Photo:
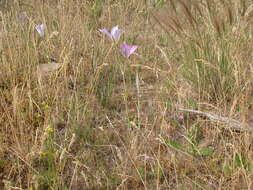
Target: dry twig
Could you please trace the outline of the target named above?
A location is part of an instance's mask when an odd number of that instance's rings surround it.
[[[186,112],[187,112],[204,116],[208,118],[213,121],[218,122],[224,123],[226,127],[234,130],[245,131],[253,131],[253,129],[249,124],[238,121],[239,120],[232,119],[228,117],[224,117],[214,114],[207,113],[202,111],[194,110],[189,109],[179,108],[179,111]]]

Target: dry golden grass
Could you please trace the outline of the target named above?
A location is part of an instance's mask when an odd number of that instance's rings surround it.
[[[252,32],[253,3],[249,0],[232,1],[228,0],[139,0],[120,1],[108,0],[76,0],[47,1],[17,0],[0,2],[0,152],[0,189],[54,190],[113,189],[234,189],[252,189],[253,172],[252,123],[252,65],[253,61]],[[103,28],[110,28],[117,25],[125,31],[118,43],[113,42],[97,30]],[[136,53],[127,58],[119,54],[119,46],[123,41],[140,46]],[[42,23],[46,24],[45,36],[40,37],[34,27]],[[185,112],[182,108],[194,110]]]

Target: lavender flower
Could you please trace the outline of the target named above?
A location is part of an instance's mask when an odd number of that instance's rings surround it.
[[[43,37],[45,34],[45,25],[43,24],[38,24],[40,25],[36,25],[35,28],[37,32],[38,32],[41,37]]]
[[[21,12],[17,17],[17,23],[23,25],[27,24],[28,23],[28,19],[29,19],[26,12]]]
[[[119,29],[118,26],[119,25],[115,26],[111,29],[111,32],[110,32],[106,29],[99,29],[100,32],[108,36],[110,39],[119,40],[120,37],[123,31],[124,30]]]
[[[129,45],[124,42],[121,46],[120,48],[120,52],[121,52],[123,56],[128,57],[135,52],[138,47],[137,45],[132,45],[134,46]]]

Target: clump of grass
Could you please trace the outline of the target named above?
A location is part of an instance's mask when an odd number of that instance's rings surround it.
[[[180,54],[181,73],[197,90],[202,100],[211,100],[217,103],[222,102],[232,102],[231,98],[241,93],[245,93],[250,87],[251,76],[248,72],[251,68],[251,56],[247,56],[251,50],[250,45],[250,27],[248,14],[241,14],[240,11],[244,4],[242,3],[229,3],[221,1],[205,1],[202,3],[187,3],[184,1],[170,1],[166,4],[172,11],[162,14],[156,14],[155,17],[167,31],[169,35],[175,36],[175,38],[181,42],[178,46]],[[242,47],[249,47],[245,49]]]

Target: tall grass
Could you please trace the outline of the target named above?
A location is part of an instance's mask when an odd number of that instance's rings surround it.
[[[251,74],[248,72],[251,68],[251,56],[249,56],[251,49],[251,21],[249,16],[251,11],[251,7],[243,11],[246,2],[242,3],[237,3],[222,1],[207,1],[191,3],[187,3],[184,1],[170,1],[166,4],[172,10],[162,14],[156,14],[155,18],[162,21],[161,26],[162,24],[170,35],[174,35],[181,42],[177,47],[181,53],[180,62],[182,66],[181,72],[186,79],[199,91],[198,93],[202,99],[218,102],[223,101],[233,101],[230,99],[241,94],[245,94],[251,86]]]

